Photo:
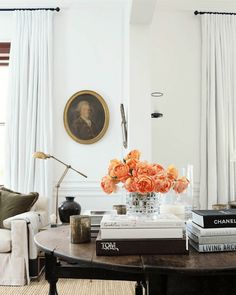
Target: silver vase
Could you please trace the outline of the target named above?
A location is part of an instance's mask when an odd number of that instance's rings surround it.
[[[151,192],[153,193],[142,194],[138,193],[134,192],[136,193],[129,193],[127,196],[127,213],[133,215],[145,215],[160,214],[160,208],[159,195],[160,194]]]

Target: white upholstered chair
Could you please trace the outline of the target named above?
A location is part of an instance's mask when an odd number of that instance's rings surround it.
[[[46,198],[40,197],[34,206],[31,211],[17,215],[3,221],[4,229],[0,229],[0,285],[23,285],[28,284],[30,280],[30,276],[34,275],[38,260],[38,251],[34,242],[34,236],[40,228],[46,226],[48,223],[48,203]]]

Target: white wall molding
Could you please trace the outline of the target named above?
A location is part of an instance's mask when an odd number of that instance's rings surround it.
[[[102,189],[99,181],[89,181],[85,182],[79,181],[74,181],[70,180],[68,181],[64,181],[60,188],[59,189],[59,196],[64,196],[68,195],[77,196],[85,196],[91,198],[99,196],[100,197],[105,197],[105,198],[109,197]],[[111,196],[123,196],[125,193],[124,189],[121,186],[117,192]],[[55,197],[56,187],[55,189],[56,182],[54,182],[54,195]]]
[[[100,182],[96,181],[91,181],[85,182],[68,180],[70,181],[64,181],[62,185],[59,190],[59,204],[63,202],[66,196],[74,196],[76,201],[80,204],[83,210],[91,209],[94,210],[111,210],[114,204],[125,204],[126,197],[126,193],[121,187],[117,193],[110,195],[105,194],[102,190],[100,186]],[[55,202],[56,190],[54,187],[53,196],[53,203]],[[51,208],[55,208],[54,206]],[[55,182],[54,185],[55,187]]]
[[[60,188],[59,193],[59,199],[61,203],[64,200],[65,196],[73,196],[78,199],[82,199],[86,204],[86,199],[89,205],[92,202],[103,202],[98,205],[104,204],[104,207],[111,202],[115,203],[120,202],[124,203],[125,201],[127,193],[121,186],[117,193],[110,195],[105,194],[102,190],[99,182],[93,181],[87,182],[85,183],[81,181],[65,181]],[[193,189],[193,203],[199,206],[199,200],[200,182],[194,182]],[[54,199],[56,191],[54,188]],[[88,209],[90,208],[85,208]]]
[[[60,189],[63,190],[76,190],[85,191],[90,190],[94,191],[101,190],[100,183],[99,181],[81,181],[69,180],[65,180],[61,185]],[[54,181],[54,186],[56,185],[56,181]]]

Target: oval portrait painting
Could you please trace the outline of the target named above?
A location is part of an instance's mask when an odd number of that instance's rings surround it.
[[[64,114],[64,123],[67,133],[76,141],[83,144],[91,144],[96,142],[101,139],[104,135],[108,127],[109,121],[109,111],[106,103],[104,99],[97,93],[93,91],[85,90],[76,93],[69,99],[65,107]]]

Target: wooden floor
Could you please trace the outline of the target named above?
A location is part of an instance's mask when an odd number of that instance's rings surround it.
[[[65,279],[60,279],[57,285],[58,287],[58,291],[59,295],[73,295],[77,294],[86,295],[134,295],[134,283],[132,282],[103,281],[97,281]],[[42,276],[39,282],[34,280],[29,286],[19,287],[12,287],[0,286],[0,295],[48,295],[48,285]]]

